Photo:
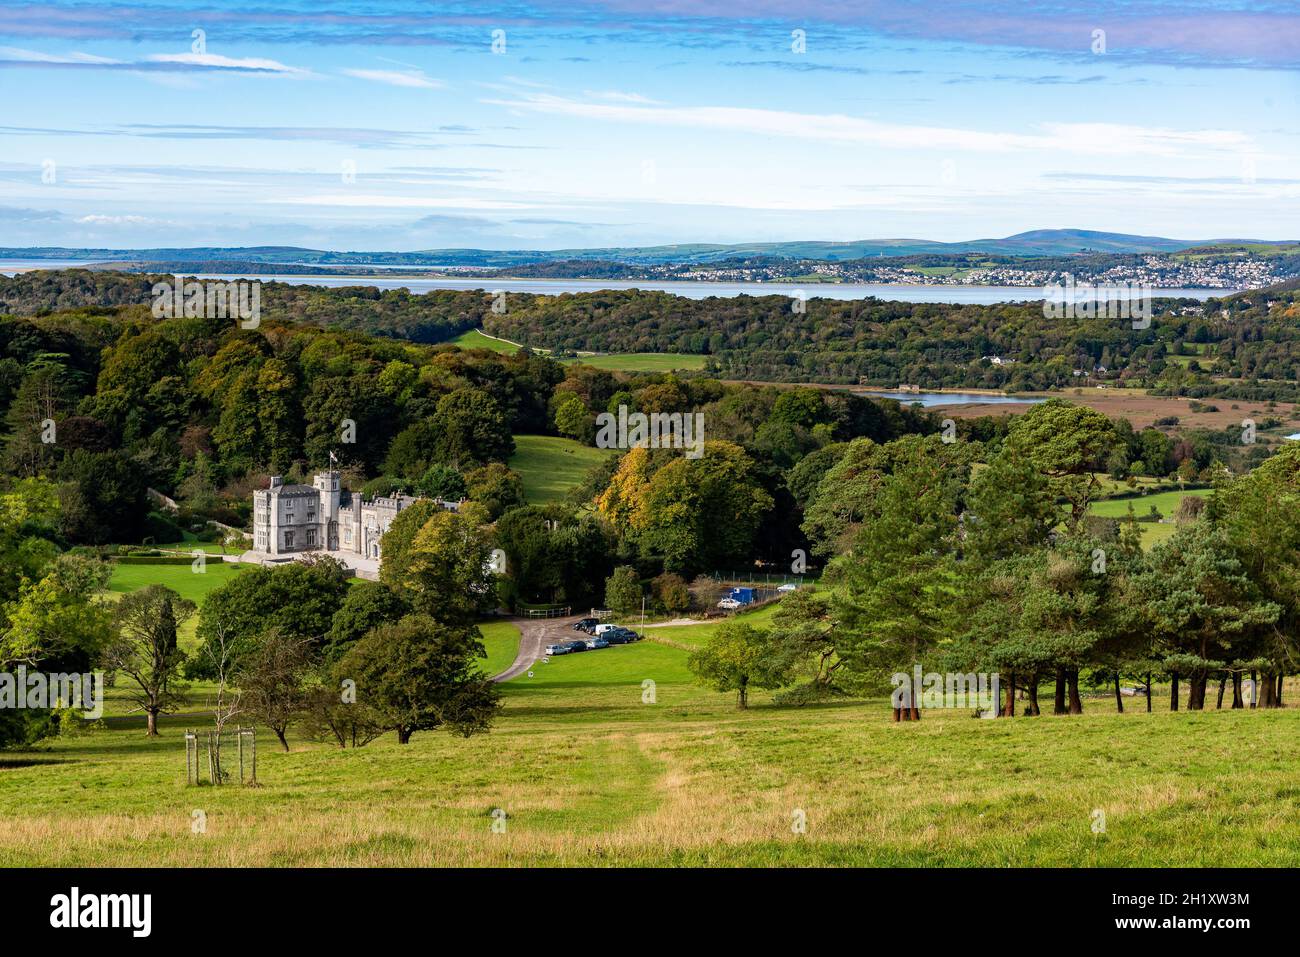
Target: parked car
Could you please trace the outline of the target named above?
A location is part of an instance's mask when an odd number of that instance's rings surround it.
[[[602,623],[596,625],[592,634],[599,636],[603,636],[608,632],[621,627],[615,624],[609,623]]]
[[[596,618],[586,617],[572,624],[573,630],[582,631],[591,633],[599,622]]]
[[[775,589],[780,593],[788,593],[796,591],[798,589],[798,585],[794,583],[786,583]]]
[[[586,640],[585,645],[586,649],[597,649],[609,647],[610,642],[605,637],[593,637]]]
[[[545,656],[552,656],[570,653],[570,649],[567,644],[553,644],[546,646]]]
[[[718,602],[717,607],[724,610],[733,611],[742,607],[742,603],[733,598],[728,597],[722,599]]]
[[[580,640],[564,643],[570,652],[587,651],[588,647],[585,641]]]
[[[635,635],[627,629],[620,628],[606,632],[602,637],[611,645],[616,645],[626,644],[636,640]]]

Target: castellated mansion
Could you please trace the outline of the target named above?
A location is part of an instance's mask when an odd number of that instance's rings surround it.
[[[381,558],[380,540],[398,513],[419,500],[404,494],[367,500],[360,495],[341,488],[339,471],[331,470],[315,474],[312,485],[284,484],[282,476],[271,477],[269,489],[254,492],[253,513],[254,551],[267,556],[289,558],[308,552],[334,553],[348,565],[376,566]],[[442,506],[455,512],[458,503],[443,502]],[[349,557],[360,558],[360,562],[347,561]]]

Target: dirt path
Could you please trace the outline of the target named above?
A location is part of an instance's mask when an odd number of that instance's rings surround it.
[[[521,635],[518,653],[512,665],[491,680],[497,682],[504,682],[524,673],[542,657],[547,644],[587,637],[582,633],[573,631],[571,624],[581,619],[584,615],[575,615],[563,618],[542,619],[514,618],[507,619],[519,629]]]

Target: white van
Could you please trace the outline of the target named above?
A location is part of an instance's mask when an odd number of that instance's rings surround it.
[[[599,636],[620,626],[612,623],[602,623],[597,625],[596,624],[593,634],[595,636]]]

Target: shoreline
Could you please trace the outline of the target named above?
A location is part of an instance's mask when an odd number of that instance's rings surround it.
[[[576,277],[555,278],[518,276],[503,273],[490,276],[462,276],[454,274],[416,274],[414,270],[428,267],[376,267],[384,271],[371,275],[342,272],[302,273],[242,273],[191,271],[156,271],[160,274],[227,279],[235,278],[266,282],[291,281],[300,284],[312,284],[313,280],[335,282],[353,279],[358,286],[404,279],[426,282],[483,283],[503,282],[563,285],[567,283],[615,283],[609,289],[643,288],[637,284],[648,283],[657,286],[679,286],[695,288],[746,286],[769,286],[783,289],[809,287],[809,298],[817,298],[815,289],[858,286],[906,290],[962,290],[1005,289],[1026,292],[1023,298],[1009,301],[1035,301],[1047,298],[1041,285],[1009,285],[1005,283],[921,283],[878,281],[766,279],[711,280],[678,278],[660,279],[656,278],[616,279]],[[1227,288],[1179,286],[1151,287],[1153,298],[1201,298],[1220,298],[1267,287],[1237,287]],[[43,270],[85,269],[104,272],[125,272],[120,270],[95,269],[101,263],[89,262],[72,265],[60,262],[56,265],[28,264],[11,269],[0,269],[0,275],[10,275]],[[143,275],[155,272],[125,270],[126,274]]]

